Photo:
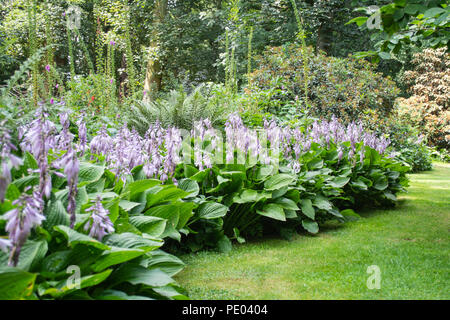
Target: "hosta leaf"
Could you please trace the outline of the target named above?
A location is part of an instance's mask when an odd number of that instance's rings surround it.
[[[119,234],[113,234],[105,237],[105,243],[108,245],[121,248],[140,249],[145,250],[145,251],[157,249],[163,245],[163,241],[158,239],[148,239],[136,234],[132,233],[123,233]]]
[[[136,201],[136,197],[141,193],[149,189],[150,188],[161,184],[161,180],[151,179],[148,179],[144,180],[140,180],[133,182],[129,184],[125,187],[124,193],[129,192],[130,192],[130,200],[132,201]]]
[[[282,221],[286,221],[285,213],[284,212],[283,207],[277,204],[271,203],[269,204],[264,205],[263,210],[257,210],[257,213],[264,216],[278,220]]]
[[[102,254],[91,267],[94,272],[98,272],[103,270],[111,266],[119,264],[133,259],[145,254],[145,251],[140,249],[131,249],[125,248],[111,247],[111,250],[104,251]]]
[[[297,213],[295,212],[297,211],[285,209],[284,210],[286,218],[293,219],[298,217]]]
[[[79,183],[86,182],[90,182],[88,183],[94,182],[100,179],[102,176],[104,172],[105,168],[102,166],[95,165],[91,163],[83,162],[80,165],[79,173],[78,178]]]
[[[73,246],[77,244],[83,244],[97,248],[102,250],[106,250],[110,249],[107,245],[102,243],[95,239],[71,229],[70,227],[59,225],[61,226],[55,226],[54,229],[64,235],[64,236],[67,240],[70,246]]]
[[[319,229],[317,222],[309,220],[302,220],[302,224],[303,228],[309,232],[314,234],[318,233]]]
[[[30,186],[38,185],[39,183],[39,176],[37,175],[30,175],[16,180],[15,179],[13,183],[17,186],[18,189],[23,190],[25,187]]]
[[[323,210],[327,211],[331,210],[333,206],[332,205],[329,200],[325,197],[320,195],[317,195],[313,200],[313,205],[318,208]]]
[[[267,165],[265,166],[261,166],[263,167],[258,168],[256,176],[256,180],[264,180],[268,177],[272,175],[274,169],[273,166]]]
[[[108,201],[102,201],[104,208],[108,210],[109,212],[108,217],[109,215],[110,220],[114,223],[117,219],[119,215],[119,206],[120,198],[115,198],[115,199]]]
[[[386,177],[384,176],[382,176],[380,177],[374,181],[373,187],[378,190],[382,191],[386,189],[388,186],[388,181]]]
[[[167,220],[159,217],[149,216],[133,216],[129,218],[130,223],[142,232],[143,232],[155,237],[159,237],[164,231],[166,227]]]
[[[97,193],[102,192],[105,188],[106,179],[104,178],[102,179],[97,180],[99,181],[95,181],[86,185],[86,190],[89,194],[92,193]]]
[[[134,208],[135,207],[140,205],[142,203],[137,202],[133,202],[126,200],[121,200],[119,203],[119,205],[123,210],[128,211]]]
[[[34,170],[39,168],[36,160],[32,154],[30,152],[26,151],[25,152],[24,158],[23,160],[23,164],[26,170],[27,169],[32,169]]]
[[[147,207],[151,207],[155,205],[176,200],[181,199],[189,195],[189,193],[176,187],[176,186],[171,185],[165,187],[161,190],[154,194],[152,193],[147,194]]]
[[[233,200],[234,203],[240,203],[240,204],[244,203],[248,203],[257,202],[261,200],[268,199],[272,197],[272,194],[264,191],[260,192],[250,189],[244,189],[239,195],[234,197]]]
[[[342,188],[349,182],[350,178],[348,177],[337,177],[333,180],[328,182],[329,185],[335,188]]]
[[[186,192],[190,194],[185,197],[187,198],[192,198],[198,195],[199,191],[200,190],[197,182],[193,180],[189,179],[182,179],[178,181],[178,188],[185,191]]]
[[[384,196],[388,199],[392,201],[396,201],[397,199],[397,198],[393,193],[386,191],[384,192]]]
[[[273,200],[274,199],[281,197],[285,195],[289,189],[289,187],[287,186],[283,187],[282,187],[273,191],[271,196],[272,196]]]
[[[43,272],[47,272],[56,273],[62,271],[68,264],[72,250],[67,250],[63,251],[58,251],[53,253],[46,257],[45,258],[42,262],[41,267],[41,271]]]
[[[125,282],[135,285],[143,284],[152,287],[162,287],[174,282],[174,280],[160,269],[148,269],[138,265],[125,264],[114,272],[111,276],[110,281],[115,285]]]
[[[48,250],[48,246],[47,242],[43,240],[37,241],[28,240],[22,248],[20,253],[19,260],[17,267],[25,271],[33,271],[39,265],[46,254]],[[0,266],[5,265],[6,266],[9,256],[0,250]]]
[[[204,181],[207,175],[209,170],[202,170],[197,172],[188,178],[195,181],[200,182]]]
[[[180,290],[172,284],[162,287],[153,288],[154,291],[163,296],[169,298],[177,300],[189,300],[189,298],[180,292]]]
[[[7,267],[0,267],[0,300],[17,300],[25,297],[31,295],[34,285],[37,274],[29,273],[24,271],[17,268]]]
[[[288,174],[276,174],[271,177],[265,181],[264,186],[267,191],[271,191],[279,189],[289,185],[293,183],[295,179],[294,178],[294,177]]]
[[[51,229],[55,226],[60,225],[69,226],[70,222],[69,216],[61,200],[52,200],[47,206],[45,212],[46,220],[44,221],[44,225],[47,229]]]
[[[55,298],[59,298],[69,294],[77,290],[98,285],[108,278],[112,271],[112,268],[99,273],[86,276],[80,278],[78,283],[75,281],[69,281],[71,276],[68,277],[68,279],[60,281],[54,288],[50,288],[44,291],[41,295],[46,296],[44,295],[49,295]],[[79,285],[79,287],[76,286]]]
[[[322,159],[315,159],[311,161],[307,164],[307,165],[310,170],[314,170],[323,168],[324,162]]]
[[[352,187],[358,189],[363,190],[367,190],[368,188],[368,186],[361,180],[358,180],[354,181],[350,183]]]
[[[314,219],[315,217],[315,211],[312,205],[312,203],[310,199],[302,199],[300,205],[302,212],[305,215],[311,219]]]
[[[293,211],[299,210],[299,209],[296,203],[292,200],[288,198],[277,198],[275,202],[275,203],[280,205],[283,208],[289,210],[295,210]]]
[[[219,203],[213,202],[208,202],[201,204],[198,208],[197,213],[198,211],[198,216],[203,219],[214,219],[219,218],[225,216],[228,210],[228,207]]]
[[[173,276],[180,272],[185,267],[185,263],[181,260],[175,256],[167,253],[161,250],[156,250],[151,253],[151,257],[145,259],[139,264],[149,269],[157,268],[163,271],[169,275],[169,276]]]

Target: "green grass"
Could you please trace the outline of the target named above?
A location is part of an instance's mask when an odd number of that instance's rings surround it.
[[[182,257],[187,263],[186,269],[177,276],[177,282],[186,288],[192,299],[450,299],[450,241],[449,237],[450,223],[450,164],[435,163],[433,171],[410,175],[411,181],[408,193],[400,195],[398,204],[394,209],[378,210],[362,213],[362,219],[344,224],[329,224],[316,236],[298,235],[291,241],[268,239],[234,246],[233,251],[227,254],[211,252],[203,252]],[[381,289],[369,290],[366,284],[369,275],[366,268],[371,265],[377,265],[381,271]]]

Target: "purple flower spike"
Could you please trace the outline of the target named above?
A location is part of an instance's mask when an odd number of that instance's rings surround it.
[[[47,72],[50,72],[51,68],[50,65],[46,65],[45,68]]]
[[[83,156],[85,152],[87,144],[87,130],[85,122],[81,119],[77,122],[78,128],[78,134],[79,146],[78,144],[79,149],[81,152],[81,156]]]
[[[109,211],[102,206],[101,200],[102,200],[100,196],[98,196],[94,205],[90,208],[85,211],[92,212],[90,220],[86,224],[84,228],[85,231],[89,230],[89,236],[94,237],[101,241],[105,235],[111,233],[115,231],[113,224],[110,219],[108,215],[109,215]]]
[[[32,195],[30,195],[25,193],[20,196],[20,198],[14,201],[12,205],[17,205],[17,207],[5,213],[3,217],[7,220],[7,223],[5,229],[8,232],[12,248],[8,264],[10,266],[17,266],[22,246],[24,245],[29,234],[33,228],[40,225],[45,218],[41,213],[44,203],[39,193],[34,191]]]

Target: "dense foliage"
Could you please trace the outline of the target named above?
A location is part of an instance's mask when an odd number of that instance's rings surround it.
[[[306,78],[308,85],[306,108],[312,116],[329,118],[333,115],[339,116],[342,121],[348,122],[362,120],[368,123],[376,123],[387,116],[391,110],[398,91],[393,81],[374,71],[372,66],[366,62],[359,60],[328,57],[322,53],[314,54],[310,49],[307,54],[308,71]],[[299,106],[303,107],[306,102],[304,84],[305,78],[303,65],[304,57],[301,49],[294,45],[281,47],[269,48],[261,57],[255,58],[258,62],[258,68],[251,75],[250,79],[249,94],[258,97],[257,104],[266,110],[278,114],[294,109],[294,113],[298,113]]]
[[[449,108],[450,102],[450,55],[446,52],[446,48],[436,49],[438,50],[427,49],[420,53],[415,54],[413,62],[415,66],[414,70],[405,73],[406,79],[410,85],[410,89],[412,96],[407,99],[399,99],[399,116],[403,119],[422,131],[428,137],[430,144],[440,148],[450,149],[450,112]]]
[[[366,4],[365,0],[300,1],[290,0],[270,1],[64,0],[12,0],[0,3],[0,257],[0,299],[186,299],[188,295],[172,278],[185,267],[176,254],[209,249],[228,252],[234,244],[269,235],[289,239],[296,233],[316,233],[330,219],[341,223],[358,218],[362,208],[392,206],[408,184],[406,173],[431,169],[432,156],[448,162],[448,49],[422,51],[422,46],[435,46],[423,39],[431,35],[441,45],[447,37],[448,7],[435,0],[419,6],[415,1],[373,1],[382,7],[383,27],[388,34],[378,51],[382,55],[386,46],[397,54],[396,61],[373,64],[349,54],[359,50],[369,50],[378,37],[344,23],[359,14],[351,9]],[[398,35],[397,29],[415,16],[419,27],[433,28],[433,32],[414,30],[415,41]],[[390,70],[397,82],[402,79],[399,86],[379,70]],[[416,55],[405,53],[409,39]],[[409,61],[416,67],[408,73]],[[438,148],[430,151],[427,141]],[[357,16],[358,25],[367,20]]]

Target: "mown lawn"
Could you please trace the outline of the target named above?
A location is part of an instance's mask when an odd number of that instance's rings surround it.
[[[450,164],[435,163],[433,171],[410,175],[411,181],[408,193],[400,196],[398,205],[393,209],[359,213],[365,218],[344,224],[329,224],[316,236],[298,235],[291,241],[268,239],[234,246],[233,251],[227,254],[211,252],[203,252],[182,257],[187,264],[186,269],[177,276],[177,281],[187,289],[192,299],[450,299]],[[381,270],[381,289],[369,290],[366,284],[368,278],[367,267],[376,264]]]

